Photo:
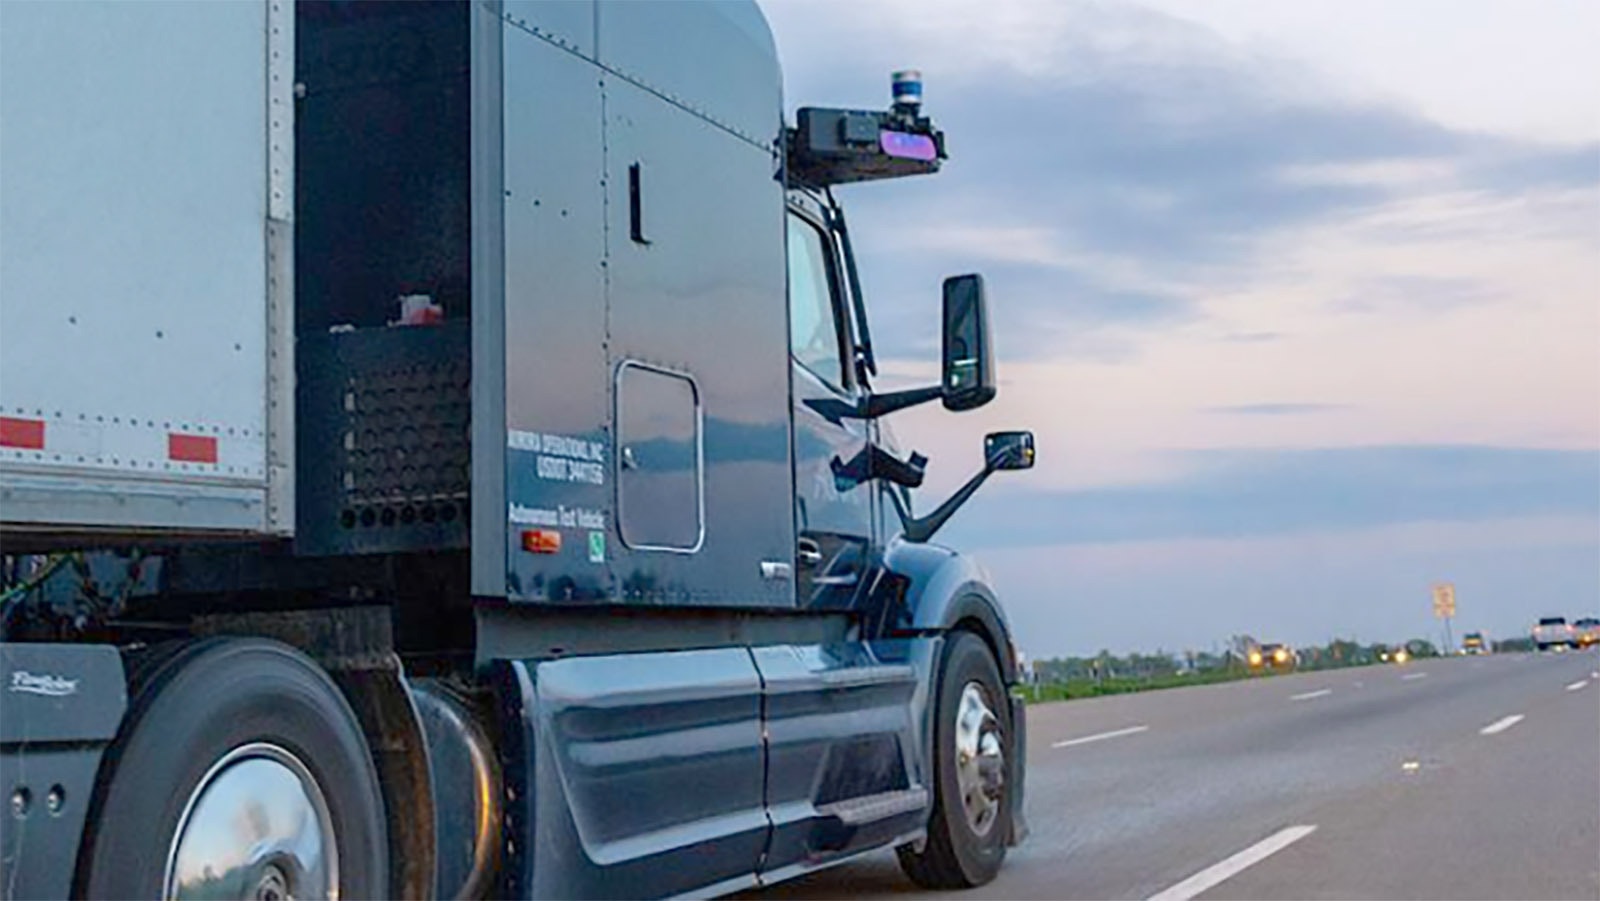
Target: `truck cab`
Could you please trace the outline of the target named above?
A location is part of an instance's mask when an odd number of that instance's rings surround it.
[[[0,530],[5,542],[0,634],[0,781],[14,813],[0,841],[0,882],[18,897],[583,897],[713,895],[760,887],[890,846],[918,885],[950,889],[987,883],[1024,834],[1025,726],[1013,639],[983,567],[934,539],[987,478],[1034,464],[1031,432],[984,435],[984,466],[947,499],[917,500],[927,459],[895,446],[883,416],[934,400],[957,414],[991,401],[997,385],[982,277],[953,274],[927,305],[943,330],[938,385],[882,392],[839,186],[936,173],[946,158],[942,135],[920,109],[920,76],[896,73],[886,110],[805,109],[783,122],[782,76],[767,23],[754,3],[261,1],[224,4],[44,4],[6,8],[0,38],[4,230],[32,238],[0,246]]]

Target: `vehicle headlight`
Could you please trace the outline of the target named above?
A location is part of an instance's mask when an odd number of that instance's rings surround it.
[[[1408,653],[1404,651],[1400,651],[1395,654],[1394,658],[1396,662],[1405,662],[1408,658]]]
[[[1281,663],[1286,661],[1288,656],[1286,652],[1280,649],[1274,653],[1274,657],[1275,661]]]
[[[1251,665],[1259,665],[1262,661],[1262,655],[1258,652],[1250,652],[1248,658]]]

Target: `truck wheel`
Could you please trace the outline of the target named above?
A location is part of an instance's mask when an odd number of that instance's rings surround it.
[[[153,662],[135,664],[129,712],[105,763],[79,865],[79,894],[89,898],[361,899],[387,897],[388,854],[383,802],[371,755],[356,718],[328,675],[300,652],[276,642],[249,638],[204,640],[153,653]]]
[[[1009,706],[996,661],[984,641],[970,632],[952,632],[945,648],[938,691],[934,754],[936,792],[926,840],[921,852],[909,845],[897,849],[902,869],[918,886],[935,889],[969,888],[987,883],[995,877],[1006,854],[1008,805],[1005,754],[1014,752],[1010,735]]]

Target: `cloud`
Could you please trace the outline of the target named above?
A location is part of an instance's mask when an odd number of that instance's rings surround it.
[[[1545,189],[1591,189],[1600,183],[1600,145],[1543,145],[1445,127],[1401,106],[1342,95],[1300,65],[1245,53],[1203,26],[1129,4],[1070,3],[1043,7],[1012,5],[982,13],[937,5],[917,15],[897,16],[890,10],[829,5],[827,66],[801,65],[790,103],[882,104],[869,93],[907,49],[931,52],[940,67],[928,69],[927,110],[946,131],[951,157],[935,186],[885,184],[846,189],[875,317],[886,321],[877,342],[887,352],[925,351],[931,339],[922,318],[943,274],[981,269],[991,276],[998,333],[1023,336],[1007,352],[1030,358],[1058,357],[1065,350],[1097,352],[1103,360],[1136,357],[1135,336],[1204,318],[1208,298],[1262,278],[1259,263],[1267,245],[1299,228],[1360,217],[1442,191],[1511,196]],[[1465,296],[1436,283],[1412,307],[1421,312],[1453,311]],[[816,22],[777,5],[779,45],[788,46]],[[1354,297],[1348,312],[1378,301]]]
[[[1335,300],[1329,306],[1333,311],[1360,314],[1393,312],[1397,310],[1432,312],[1445,312],[1498,299],[1503,296],[1496,286],[1482,281],[1463,278],[1419,275],[1392,275],[1360,280],[1355,293]]]
[[[1600,143],[1589,142],[1575,146],[1525,145],[1510,143],[1499,153],[1490,153],[1469,163],[1465,181],[1469,184],[1500,193],[1519,193],[1534,189],[1564,189],[1579,188],[1593,190],[1600,182]]]
[[[1254,403],[1213,406],[1208,408],[1208,412],[1224,414],[1268,416],[1280,416],[1310,414],[1340,411],[1349,409],[1351,405],[1327,403]]]
[[[1187,473],[1167,480],[1131,485],[1043,492],[994,490],[978,497],[951,524],[951,541],[967,546],[1027,546],[1211,538],[1236,538],[1365,528],[1414,522],[1471,521],[1521,516],[1574,515],[1600,519],[1600,451],[1468,446],[1382,446],[1299,450],[1193,451],[1179,454]]]

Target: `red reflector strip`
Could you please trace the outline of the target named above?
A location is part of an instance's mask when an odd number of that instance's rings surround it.
[[[45,422],[40,420],[0,417],[0,446],[37,450],[42,450],[45,446]]]
[[[558,531],[542,529],[538,530],[526,530],[521,533],[521,541],[523,550],[531,553],[542,554],[552,554],[559,553],[561,546],[561,535]]]
[[[168,456],[172,461],[213,464],[218,463],[218,443],[216,437],[168,433]]]

